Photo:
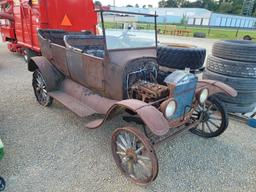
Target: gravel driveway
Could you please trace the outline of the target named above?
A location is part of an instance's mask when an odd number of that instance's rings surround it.
[[[21,56],[9,52],[4,44],[0,42],[0,136],[4,143],[6,152],[4,160],[0,162],[0,173],[7,181],[6,192],[90,192],[94,191],[105,192],[135,192],[148,191],[152,192],[189,191],[256,191],[256,130],[237,122],[231,121],[228,129],[224,134],[217,138],[207,140],[186,132],[181,136],[171,141],[167,141],[156,147],[160,170],[157,180],[151,185],[147,187],[136,186],[128,181],[121,175],[114,162],[111,154],[110,143],[111,132],[117,127],[121,126],[122,121],[115,119],[110,123],[96,130],[89,130],[84,127],[85,123],[98,117],[96,116],[84,119],[79,118],[55,101],[50,108],[42,108],[36,101],[33,95],[31,83],[31,73],[27,71],[26,66]],[[198,43],[210,48],[213,41],[200,39],[185,38],[162,37],[164,41]]]

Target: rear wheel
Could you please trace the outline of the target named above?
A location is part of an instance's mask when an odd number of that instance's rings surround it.
[[[53,98],[49,96],[46,88],[46,84],[44,79],[40,71],[38,69],[33,73],[33,77],[32,84],[36,98],[39,104],[45,107],[48,106],[50,106],[52,103]]]
[[[223,106],[216,97],[212,96],[210,97],[209,97],[204,106],[200,106],[197,108],[192,116],[193,121],[194,120],[201,120],[200,124],[196,127],[192,129],[190,129],[191,132],[199,136],[207,138],[216,137],[220,135],[225,131],[228,126],[228,117],[226,112]]]
[[[154,150],[147,137],[141,132],[138,129],[130,127],[126,127],[124,128],[119,128],[114,131],[112,135],[112,151],[114,159],[118,167],[124,175],[137,184],[142,185],[147,185],[153,181],[154,181],[157,176],[158,172],[158,161]]]

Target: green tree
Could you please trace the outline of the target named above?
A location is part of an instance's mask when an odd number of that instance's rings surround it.
[[[171,7],[169,8],[174,7],[178,7],[178,2],[175,0],[161,0],[159,3],[159,7]]]
[[[153,5],[149,4],[148,7],[149,8],[153,8]]]
[[[133,7],[133,6],[129,4],[125,7]]]
[[[135,7],[138,8],[139,8],[139,4],[136,4]]]
[[[232,3],[226,2],[228,3],[221,3],[219,8],[219,12],[222,13],[232,13],[232,8],[233,10],[232,5]]]

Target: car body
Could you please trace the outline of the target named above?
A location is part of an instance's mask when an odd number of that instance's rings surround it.
[[[195,134],[205,137],[214,137],[220,135],[228,127],[228,119],[225,110],[219,101],[211,95],[221,93],[236,97],[236,90],[220,82],[207,80],[200,80],[188,70],[182,71],[176,71],[168,75],[162,83],[157,82],[157,76],[159,69],[156,58],[158,41],[157,34],[156,15],[114,11],[100,11],[103,32],[103,36],[95,36],[88,32],[74,33],[50,30],[39,30],[39,39],[43,56],[32,58],[28,68],[33,72],[33,86],[36,98],[41,105],[49,106],[54,98],[81,117],[85,117],[94,114],[103,114],[104,118],[94,120],[85,126],[92,129],[100,127],[105,122],[120,113],[129,115],[123,117],[128,124],[132,121],[142,125],[143,131],[130,126],[116,129],[112,136],[112,150],[114,158],[118,166],[124,174],[137,184],[146,185],[156,179],[158,171],[158,162],[152,145],[190,129]],[[151,18],[155,28],[149,35],[148,31],[119,30],[107,29],[104,22],[104,14],[119,14],[143,16]],[[208,125],[215,124],[216,130],[212,130]],[[200,124],[203,130],[197,129]],[[219,125],[213,121],[219,121]],[[210,132],[206,132],[207,126]],[[139,172],[139,167],[143,168]]]

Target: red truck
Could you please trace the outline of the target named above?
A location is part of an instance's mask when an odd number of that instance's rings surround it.
[[[8,49],[13,52],[18,52],[24,55],[24,60],[29,61],[32,56],[41,55],[37,33],[38,29],[55,29],[69,31],[89,31],[96,34],[97,14],[94,10],[95,10],[94,4],[92,0],[18,0],[0,0],[0,31],[2,35],[2,39],[4,42],[8,42]]]

